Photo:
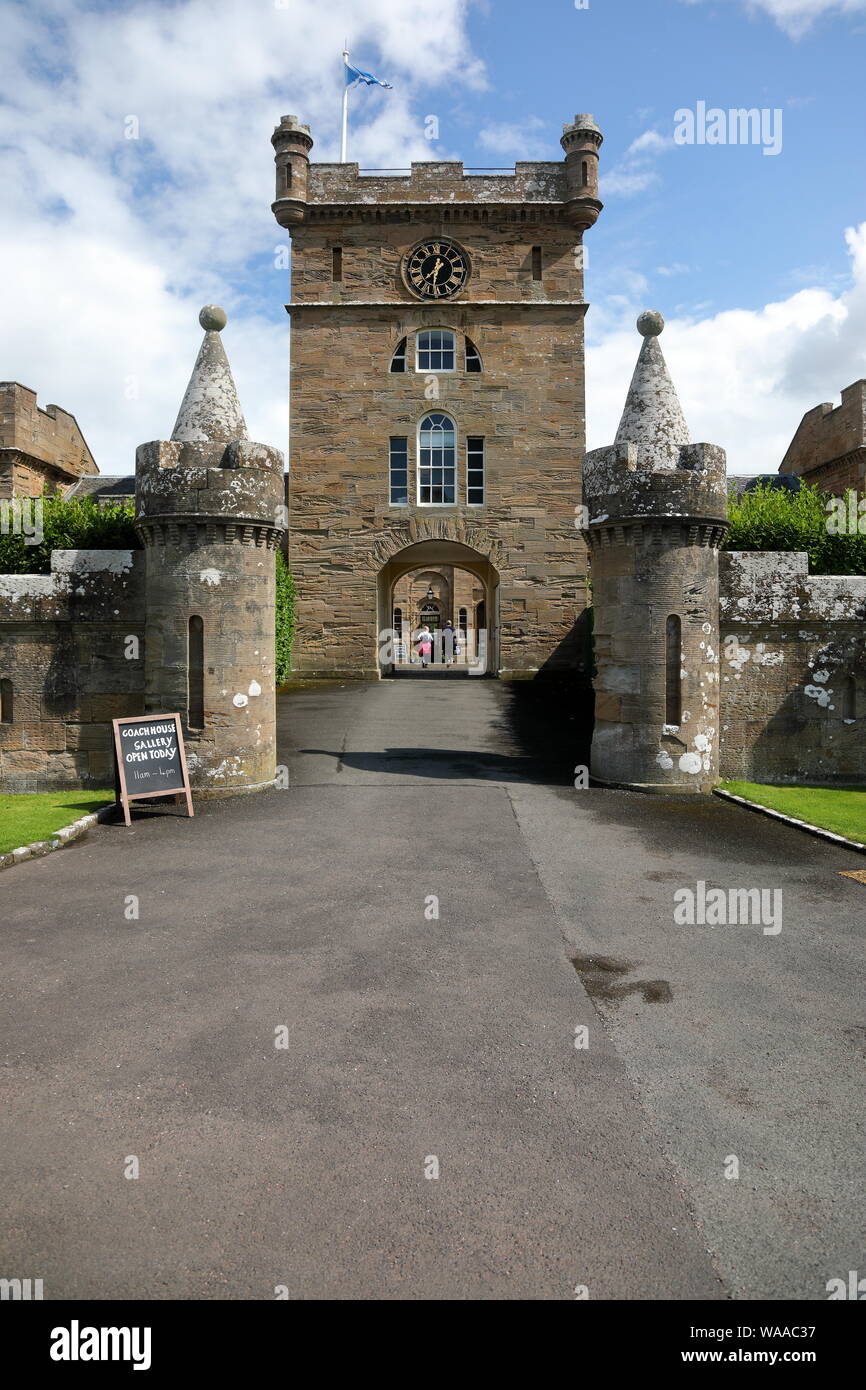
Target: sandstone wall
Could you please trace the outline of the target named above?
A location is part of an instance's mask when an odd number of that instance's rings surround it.
[[[866,576],[809,576],[806,554],[730,552],[720,555],[721,711],[721,775],[725,778],[774,783],[866,783]]]
[[[33,496],[67,487],[79,476],[96,474],[98,470],[75,418],[60,407],[51,404],[45,409],[38,407],[36,393],[16,382],[1,382],[0,387],[0,497]]]
[[[579,467],[584,445],[583,305],[461,303],[430,306],[413,303],[385,307],[338,304],[293,307],[292,451],[289,556],[299,593],[294,667],[299,671],[376,675],[377,577],[382,547],[439,534],[461,540],[472,529],[485,535],[500,557],[500,671],[527,675],[546,667],[570,664],[570,633],[585,604],[586,550],[573,522],[580,497]],[[457,424],[458,499],[465,498],[466,436],[484,436],[486,443],[485,506],[416,506],[416,440],[419,423],[430,410],[447,412]],[[438,374],[438,397],[431,397],[429,377],[412,369],[401,375],[388,372],[398,341],[427,326],[445,326],[470,337],[482,355],[483,373]],[[394,507],[389,504],[388,446],[391,435],[408,438],[410,503]]]
[[[144,555],[138,551],[53,551],[51,575],[0,575],[0,680],[11,682],[11,722],[0,721],[0,789],[4,792],[50,791],[62,788],[113,787],[112,719],[144,712]],[[9,714],[8,691],[3,713]]]
[[[839,494],[849,487],[859,491],[866,490],[866,380],[860,380],[842,389],[840,406],[822,402],[804,415],[779,468],[780,473],[804,475],[808,481],[831,493]]]

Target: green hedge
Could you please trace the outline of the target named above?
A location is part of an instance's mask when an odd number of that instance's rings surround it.
[[[10,534],[0,534],[0,573],[25,573],[48,574],[51,568],[51,551],[57,549],[137,549],[141,547],[133,526],[134,506],[130,503],[113,503],[101,508],[94,498],[65,500],[58,496],[42,498],[42,538],[39,544],[27,544],[25,535],[11,534],[11,515],[8,523]]]
[[[292,575],[282,552],[278,550],[276,554],[276,644],[275,675],[277,687],[288,679],[291,669],[291,655],[295,626],[295,588]]]
[[[744,493],[739,501],[732,492],[729,499],[729,529],[723,549],[734,551],[805,551],[809,558],[809,571],[814,574],[866,574],[866,535],[834,535],[827,531],[831,514],[826,507],[830,496],[813,486],[803,484],[798,492],[763,485]]]

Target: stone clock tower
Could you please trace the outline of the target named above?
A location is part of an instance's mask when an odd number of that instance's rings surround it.
[[[583,232],[599,217],[598,158],[602,135],[591,116],[581,115],[564,128],[562,162],[518,162],[513,171],[468,171],[458,162],[415,163],[409,171],[360,172],[356,164],[311,164],[312,134],[293,116],[283,117],[272,138],[276,161],[275,218],[292,236],[292,343],[290,493],[290,558],[298,593],[294,665],[298,674],[370,677],[390,669],[396,595],[411,572],[467,574],[474,599],[469,624],[483,628],[486,670],[507,677],[527,677],[576,665],[575,621],[585,606],[586,552],[576,522],[584,444]]]

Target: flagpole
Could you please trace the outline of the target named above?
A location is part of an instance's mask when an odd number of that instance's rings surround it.
[[[347,162],[348,113],[348,107],[349,85],[347,79],[347,72],[344,71],[344,83],[342,115],[341,159],[341,163]],[[343,49],[344,68],[348,67],[349,54],[347,49]]]

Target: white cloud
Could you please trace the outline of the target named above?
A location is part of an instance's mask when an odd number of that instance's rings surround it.
[[[632,197],[659,181],[659,176],[653,162],[656,158],[674,147],[673,137],[664,135],[655,129],[649,129],[636,138],[627,148],[620,162],[612,167],[600,180],[600,190],[602,198],[613,196]]]
[[[800,39],[811,29],[817,20],[826,16],[834,17],[862,13],[866,10],[866,0],[735,0],[752,13],[765,13],[792,39]],[[686,0],[686,3],[702,3],[704,0]]]
[[[694,440],[720,444],[727,450],[730,473],[775,472],[803,414],[821,401],[838,399],[841,388],[866,374],[866,222],[844,233],[852,263],[850,285],[837,295],[825,288],[808,288],[758,310],[728,310],[705,319],[669,319],[661,343]],[[633,288],[595,322],[588,320],[595,334],[587,354],[588,447],[608,445],[614,437],[640,342],[632,324],[639,310],[653,306]]]
[[[551,158],[561,158],[561,151],[556,146],[556,153],[551,153],[550,143],[545,139],[531,136],[530,132],[544,130],[545,122],[538,117],[530,116],[518,122],[489,123],[479,131],[478,141],[481,146],[512,161]]]
[[[678,263],[674,263],[670,265],[664,265],[656,267],[656,273],[665,278],[683,275],[689,273],[690,267],[686,264]]]
[[[412,159],[447,158],[448,121],[441,118],[442,139],[431,147],[417,111],[430,112],[429,90],[447,82],[455,89],[484,87],[484,70],[465,37],[465,0],[329,0],[293,0],[251,8],[234,0],[204,0],[113,10],[91,0],[42,0],[39,10],[7,6],[0,63],[0,177],[4,193],[0,227],[6,335],[0,373],[35,388],[41,405],[54,402],[75,413],[103,472],[130,472],[136,444],[169,432],[200,340],[196,314],[203,302],[223,302],[230,316],[225,339],[252,436],[285,448],[288,328],[271,314],[288,299],[288,275],[274,269],[274,248],[287,240],[269,212],[273,194],[272,129],[286,111],[310,123],[316,142],[313,159],[337,159],[344,37],[360,65],[393,83],[393,92],[365,88],[351,93],[350,156],[366,165],[405,167]],[[137,117],[140,139],[123,138],[128,116]]]

